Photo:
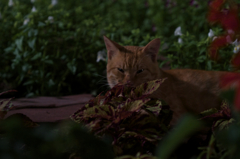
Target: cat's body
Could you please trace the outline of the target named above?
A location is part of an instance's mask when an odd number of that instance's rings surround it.
[[[145,47],[131,46],[121,46],[115,42],[112,41],[106,37],[104,37],[105,44],[108,51],[107,77],[110,88],[119,83],[125,84],[125,83],[129,82],[135,86],[139,85],[142,83],[156,79],[167,78],[157,91],[154,92],[151,97],[154,98],[159,98],[165,101],[170,107],[173,112],[173,117],[172,124],[176,122],[179,117],[186,112],[190,112],[198,114],[200,112],[210,108],[219,108],[221,104],[221,101],[219,97],[220,90],[219,85],[220,77],[227,72],[215,71],[205,71],[199,70],[185,69],[167,70],[165,71],[159,68],[156,58],[160,45],[160,39],[155,39],[148,43]]]
[[[187,69],[171,70],[165,71],[161,70],[162,74],[161,78],[167,78],[157,91],[153,93],[153,98],[160,98],[167,102],[166,103],[170,105],[171,110],[173,110],[173,119],[172,123],[175,123],[180,116],[185,113],[189,112],[197,114],[203,111],[211,108],[215,108],[219,109],[221,104],[221,100],[219,97],[220,90],[219,85],[220,78],[225,72],[213,71],[203,71]],[[180,72],[185,73],[181,76]]]

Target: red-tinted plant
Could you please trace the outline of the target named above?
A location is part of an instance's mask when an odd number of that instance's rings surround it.
[[[218,50],[223,47],[227,46],[234,39],[238,39],[237,35],[239,34],[240,30],[240,21],[238,15],[238,7],[235,3],[230,0],[213,0],[209,5],[208,21],[211,23],[216,24],[220,24],[223,29],[224,29],[225,33],[225,34],[216,38],[210,45],[209,50],[209,54],[212,59],[217,60],[218,58]],[[221,88],[226,89],[230,87],[230,86],[236,90],[234,101],[234,105],[237,110],[240,110],[240,75],[235,73],[228,73],[223,76],[222,75],[221,84]],[[231,63],[234,69],[239,70],[240,68],[240,51],[233,56]],[[228,9],[223,7],[228,6]]]
[[[107,92],[104,96],[100,95],[94,99],[90,100],[88,104],[83,107],[72,115],[71,118],[75,122],[84,124],[87,127],[96,135],[101,136],[110,136],[113,140],[112,144],[116,154],[135,154],[138,152],[145,153],[154,151],[156,146],[168,129],[168,125],[171,119],[171,112],[168,107],[163,106],[159,100],[152,100],[148,96],[153,93],[161,85],[164,80],[159,79],[159,80],[150,81],[134,88],[128,85],[117,85]]]
[[[238,15],[238,6],[233,3],[232,1],[228,0],[213,0],[209,5],[209,9],[208,16],[207,18],[210,23],[215,24],[219,24],[224,29],[225,33],[225,34],[216,38],[210,45],[209,50],[209,54],[212,59],[217,60],[218,58],[218,50],[223,47],[227,46],[232,40],[233,38],[237,38],[235,35],[239,33],[240,29],[240,21]],[[228,9],[224,8],[227,4],[229,7]]]
[[[238,52],[238,53],[234,55],[231,61],[231,63],[235,70],[240,70],[240,52]]]

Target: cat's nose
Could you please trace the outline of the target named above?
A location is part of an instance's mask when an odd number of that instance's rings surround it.
[[[130,79],[130,75],[129,74],[125,75],[126,82],[127,81],[131,80]]]

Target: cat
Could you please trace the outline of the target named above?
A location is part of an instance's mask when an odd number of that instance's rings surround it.
[[[107,65],[107,77],[108,83],[111,88],[118,84],[118,83],[122,84],[131,83],[134,87],[148,81],[158,79],[167,78],[154,93],[149,97],[154,98],[158,98],[166,102],[170,107],[173,112],[173,117],[170,125],[174,125],[182,115],[188,112],[198,114],[203,111],[211,108],[215,108],[219,109],[221,105],[221,100],[219,96],[220,92],[219,84],[221,76],[227,72],[219,71],[209,71],[189,69],[184,69],[162,70],[158,65],[157,59],[157,55],[159,51],[160,45],[160,40],[161,39],[157,38],[149,42],[146,46],[142,47],[134,46],[122,46],[115,42],[104,36],[104,40],[107,51],[108,60]]]

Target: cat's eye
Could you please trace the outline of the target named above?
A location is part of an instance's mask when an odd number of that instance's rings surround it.
[[[144,69],[141,69],[137,71],[137,75],[138,74],[144,71]]]
[[[124,73],[124,70],[120,68],[118,68],[119,71],[123,73]]]

